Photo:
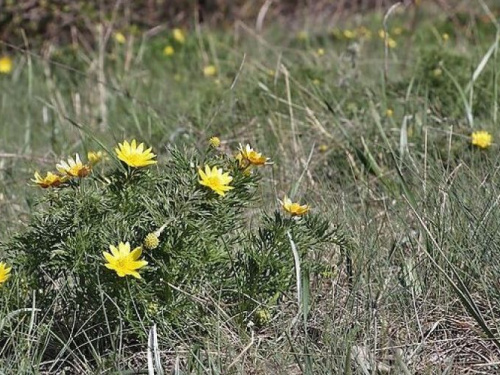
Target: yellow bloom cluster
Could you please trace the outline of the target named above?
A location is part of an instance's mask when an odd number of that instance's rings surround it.
[[[75,154],[75,158],[70,157],[67,161],[63,160],[56,164],[56,168],[59,174],[48,171],[45,176],[41,175],[37,170],[34,174],[34,177],[31,181],[42,188],[58,187],[67,182],[71,178],[82,178],[88,176],[92,170],[92,166],[96,164],[103,159],[103,155],[102,151],[95,152],[91,151],[87,155],[88,159],[88,163],[83,163],[80,158],[79,154]]]

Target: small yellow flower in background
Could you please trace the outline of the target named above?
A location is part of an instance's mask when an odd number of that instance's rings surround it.
[[[445,33],[443,33],[442,36],[443,41],[446,42],[449,40],[449,34]]]
[[[241,144],[238,154],[234,157],[239,161],[239,166],[246,169],[249,165],[253,165],[257,166],[264,165],[269,159],[258,152],[251,147],[248,143],[244,148]]]
[[[319,86],[321,83],[322,82],[318,79],[314,79],[312,82],[314,85]]]
[[[209,77],[215,76],[217,73],[217,68],[213,65],[208,65],[203,68],[203,72],[204,76]]]
[[[67,162],[63,160],[58,164],[56,166],[57,170],[61,173],[71,177],[81,177],[79,178],[85,177],[90,173],[91,169],[90,165],[83,164],[80,159],[79,154],[76,154],[75,159],[70,157]]]
[[[4,56],[0,58],[0,73],[3,74],[10,74],[13,68],[13,62],[11,58],[7,56]]]
[[[391,117],[393,117],[394,113],[395,112],[391,109],[389,107],[386,111],[386,116],[390,118]]]
[[[492,144],[492,136],[489,132],[485,131],[476,131],[471,134],[471,141],[472,145],[482,149],[486,149],[490,147]]]
[[[11,272],[12,267],[7,267],[6,263],[2,262],[0,262],[0,284],[5,283],[10,277],[10,270]]]
[[[199,183],[204,186],[208,187],[218,194],[224,196],[227,191],[234,189],[234,187],[228,185],[233,179],[228,172],[224,173],[222,169],[218,169],[215,165],[212,169],[207,165],[205,165],[205,171],[199,168],[198,170],[201,180],[199,180]]]
[[[221,142],[219,138],[215,136],[209,139],[209,143],[211,147],[218,148],[220,146]]]
[[[320,152],[326,152],[328,150],[328,146],[325,144],[320,144],[318,148]]]
[[[308,39],[309,35],[307,31],[303,30],[297,33],[297,39],[301,41],[306,41]]]
[[[138,260],[142,253],[142,248],[138,247],[131,251],[129,242],[124,243],[120,241],[118,248],[112,245],[109,246],[111,253],[103,252],[103,256],[107,262],[105,265],[108,269],[116,271],[119,277],[123,277],[127,275],[130,275],[136,278],[140,279],[141,277],[137,270],[147,265],[149,263],[144,260]]]
[[[67,178],[64,176],[57,175],[52,173],[53,172],[47,172],[46,176],[42,177],[38,172],[34,172],[34,179],[31,180],[41,187],[44,188],[52,187],[56,187],[60,185],[65,182]]]
[[[434,77],[438,77],[442,75],[442,70],[439,68],[435,68],[437,69],[434,69],[432,73]]]
[[[138,147],[136,141],[134,138],[129,145],[128,141],[123,141],[123,144],[119,143],[117,148],[114,149],[119,159],[128,165],[128,166],[136,168],[148,166],[157,163],[157,160],[151,160],[157,156],[151,152],[152,148],[151,147],[145,150],[144,149],[144,143],[140,143]]]
[[[184,44],[186,39],[184,32],[180,28],[176,28],[172,30],[172,32],[174,40],[181,44]]]
[[[364,26],[360,26],[357,30],[357,32],[362,38],[366,39],[370,39],[372,35],[372,33],[369,29]]]
[[[154,232],[150,232],[145,238],[143,242],[144,247],[149,250],[151,250],[156,249],[159,245],[159,236]]]
[[[381,39],[385,39],[386,38],[386,34],[385,30],[381,29],[378,32],[378,34]],[[387,38],[389,38],[389,34],[387,32]]]
[[[175,54],[175,51],[173,47],[169,45],[164,48],[163,53],[166,56],[171,56]]]
[[[126,42],[126,38],[123,33],[119,32],[115,32],[114,35],[114,39],[117,43],[122,44],[124,44]]]
[[[394,29],[393,27],[392,33],[395,35],[401,35],[403,32],[403,28],[399,27],[395,27]]]
[[[352,39],[356,38],[356,32],[351,30],[346,29],[346,30],[343,31],[343,36],[347,39]]]
[[[394,39],[390,38],[388,38],[386,42],[387,46],[392,49],[397,47],[397,43]]]
[[[316,52],[317,56],[321,56],[320,57],[324,55],[325,54],[325,50],[323,48],[319,48]]]
[[[101,151],[93,152],[95,151],[89,151],[87,154],[87,158],[91,166],[92,166],[98,163],[103,160],[104,156],[103,152]]]
[[[284,209],[293,216],[298,216],[306,214],[309,210],[309,206],[307,205],[300,205],[299,203],[295,203],[290,200],[286,195],[281,203]]]

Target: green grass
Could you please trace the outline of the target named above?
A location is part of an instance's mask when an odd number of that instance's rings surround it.
[[[371,14],[348,20],[350,30],[362,25],[372,31],[372,38],[353,41],[335,38],[330,29],[309,26],[306,40],[296,39],[303,27],[273,25],[261,35],[240,24],[235,29],[190,31],[186,45],[175,45],[176,53],[171,58],[161,55],[169,37],[167,33],[130,41],[123,45],[108,39],[105,54],[83,48],[55,47],[44,57],[35,52],[13,51],[15,67],[11,74],[0,76],[0,190],[0,232],[4,241],[25,228],[44,193],[29,182],[35,170],[48,170],[67,155],[112,146],[124,139],[136,138],[153,146],[159,156],[171,145],[204,150],[211,135],[220,136],[225,151],[232,155],[240,143],[250,143],[274,161],[273,166],[263,170],[258,195],[262,203],[251,208],[256,212],[273,213],[285,193],[307,204],[346,234],[347,251],[332,246],[320,261],[333,265],[333,272],[302,277],[301,306],[297,305],[297,288],[291,288],[270,311],[269,321],[258,324],[229,315],[214,284],[204,286],[202,294],[190,296],[207,304],[203,321],[208,323],[194,335],[190,326],[158,332],[160,359],[165,370],[176,374],[235,373],[322,374],[423,373],[498,372],[500,294],[499,289],[500,203],[498,92],[499,83],[498,40],[500,28],[485,22],[483,9],[476,9],[477,18],[458,15],[451,20],[432,9],[419,9],[415,29],[406,28],[415,15],[412,7],[389,17],[388,30],[403,26],[403,35],[394,36],[398,47],[388,50],[387,61],[378,31],[383,27],[381,14]],[[94,329],[79,321],[62,346],[54,345],[57,322],[45,311],[36,311],[37,303],[14,277],[0,289],[3,299],[16,300],[26,311],[8,311],[0,306],[0,335],[13,351],[0,351],[0,367],[6,373],[61,372],[65,366],[77,373],[129,373],[133,370],[147,371],[147,339],[133,341],[120,327],[101,326],[113,346],[106,347],[86,333]],[[488,151],[471,147],[470,135],[473,130],[489,130],[495,142]],[[204,77],[202,68],[211,63],[218,68],[216,77]]]

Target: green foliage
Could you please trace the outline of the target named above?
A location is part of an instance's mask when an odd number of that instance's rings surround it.
[[[204,155],[172,148],[166,159],[158,168],[136,169],[98,165],[89,177],[71,181],[68,186],[49,191],[43,196],[27,228],[2,244],[2,248],[15,270],[16,278],[22,278],[28,289],[36,291],[34,298],[41,311],[51,311],[57,324],[57,332],[64,338],[75,324],[93,327],[89,331],[96,335],[124,321],[127,326],[135,328],[135,334],[142,334],[145,326],[156,320],[161,327],[183,327],[191,320],[203,321],[200,315],[205,308],[194,295],[204,295],[208,287],[220,292],[222,303],[233,306],[228,313],[250,316],[254,308],[286,294],[293,284],[293,259],[286,233],[290,232],[301,250],[304,261],[313,272],[318,267],[312,255],[327,249],[337,231],[330,229],[330,223],[313,215],[300,219],[284,217],[277,211],[272,219],[268,215],[252,217],[248,211],[257,202],[255,194],[260,181],[259,171],[249,174],[243,173],[235,159],[211,149]],[[139,270],[143,279],[119,278],[115,272],[104,267],[103,251],[120,242],[129,242],[132,248],[141,246],[148,233],[159,232],[159,245],[153,250],[143,249],[143,255],[149,267]],[[233,189],[222,198],[199,184],[198,167],[206,164],[222,168],[233,176]]]

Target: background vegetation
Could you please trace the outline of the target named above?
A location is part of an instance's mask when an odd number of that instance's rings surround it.
[[[167,315],[131,326],[140,308],[123,317],[106,306],[111,321],[86,319],[83,325],[59,305],[44,305],[45,291],[33,287],[14,274],[1,288],[0,327],[0,365],[6,373],[90,373],[148,370],[148,336],[154,321],[157,325],[157,342],[150,355],[158,373],[247,373],[313,374],[430,373],[498,373],[499,337],[499,236],[498,113],[500,10],[496,4],[480,1],[471,9],[464,1],[451,13],[431,2],[371,12],[363,15],[335,16],[325,23],[310,13],[287,23],[272,22],[272,8],[258,25],[236,21],[230,30],[197,24],[184,28],[185,42],[176,39],[171,28],[145,29],[132,23],[103,22],[88,29],[88,36],[30,49],[24,44],[2,42],[4,53],[13,59],[13,71],[0,75],[0,117],[0,204],[1,260],[21,265],[21,256],[29,247],[29,259],[37,263],[50,256],[43,238],[61,242],[58,231],[40,218],[72,217],[71,204],[88,213],[87,194],[74,199],[68,190],[61,207],[47,202],[50,197],[30,182],[35,170],[49,170],[62,158],[89,150],[110,148],[124,139],[137,138],[151,145],[163,159],[164,173],[152,173],[141,188],[150,191],[163,179],[179,179],[187,173],[182,167],[205,157],[208,139],[215,134],[222,139],[221,155],[232,156],[239,143],[250,143],[273,160],[273,165],[259,170],[248,206],[240,212],[236,201],[219,211],[220,227],[209,235],[216,239],[234,221],[248,232],[227,246],[241,251],[244,266],[270,233],[278,235],[279,249],[272,248],[273,264],[283,266],[260,274],[257,285],[245,280],[243,319],[236,303],[225,298],[226,286],[218,274],[183,295],[182,302],[205,308],[175,313],[167,303]],[[335,230],[318,252],[312,231],[300,235],[296,245],[309,262],[297,284],[292,246],[284,231],[278,199],[288,194],[311,206],[314,227]],[[139,237],[161,222],[154,215],[164,209],[165,198],[128,203],[135,213],[138,206],[158,203],[146,218],[128,217]],[[481,129],[493,134],[493,146],[484,150],[472,146],[470,134]],[[111,193],[89,187],[97,203]],[[171,284],[181,291],[186,284],[179,276]],[[173,163],[168,150],[181,150]],[[96,232],[87,238],[108,242]],[[116,216],[107,225],[120,229]],[[168,45],[175,51],[167,57],[163,51]],[[113,161],[102,167],[112,173]],[[55,312],[64,311],[65,322]],[[103,215],[87,216],[90,222]],[[194,268],[191,278],[199,282]],[[257,274],[246,268],[244,275]],[[42,227],[46,234],[32,231]],[[185,268],[177,264],[178,275]]]

